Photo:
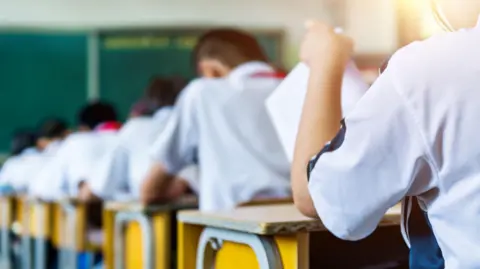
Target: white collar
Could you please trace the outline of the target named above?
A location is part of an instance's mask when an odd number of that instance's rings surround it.
[[[157,121],[163,121],[167,119],[170,115],[173,108],[172,106],[165,106],[167,107],[163,107],[156,111],[153,115],[153,119]]]
[[[264,62],[256,61],[251,61],[253,62],[248,62],[240,65],[233,69],[227,77],[227,80],[236,88],[243,88],[245,78],[259,72],[270,72],[274,71],[273,67],[268,64]]]
[[[43,153],[48,154],[54,153],[60,146],[62,143],[62,141],[60,140],[54,140],[56,141],[52,141],[44,150]]]
[[[29,147],[31,148],[28,148],[22,151],[21,154],[23,156],[28,155],[37,154],[39,153],[38,149],[34,147]]]

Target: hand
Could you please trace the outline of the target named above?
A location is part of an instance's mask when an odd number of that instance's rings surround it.
[[[340,33],[336,33],[333,28],[323,23],[316,21],[307,21],[305,25],[307,31],[301,46],[300,55],[301,60],[307,64],[311,69],[326,68],[331,68],[340,67],[344,69],[352,54],[354,45],[352,39]]]

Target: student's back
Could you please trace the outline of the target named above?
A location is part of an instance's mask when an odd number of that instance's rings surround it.
[[[171,113],[172,108],[169,107],[161,109],[152,116],[141,116],[130,119],[119,131],[115,142],[110,151],[106,153],[96,167],[96,171],[92,175],[89,184],[94,195],[103,199],[116,199],[125,195],[130,198],[138,198],[140,185],[148,170],[152,163],[152,159],[148,153],[150,148],[160,133],[162,132]]]
[[[78,190],[78,186],[82,181],[87,179],[92,173],[97,164],[108,151],[111,148],[115,145],[117,139],[115,130],[108,131],[81,132],[70,135],[63,144],[57,154],[55,167],[51,167],[56,171],[60,166],[62,167],[61,176],[65,180],[64,182],[68,195],[72,196],[77,195]],[[43,173],[50,173],[46,169]]]
[[[171,78],[154,77],[150,82],[143,95],[142,99],[133,105],[130,113],[131,117],[118,133],[118,138],[115,146],[105,156],[98,164],[97,169],[88,182],[86,189],[82,192],[81,199],[86,199],[95,197],[103,199],[138,199],[140,192],[140,185],[152,163],[152,159],[149,154],[149,150],[157,138],[163,131],[171,115],[173,106],[179,92],[183,89],[184,85]]]
[[[266,98],[277,86],[280,82],[274,69],[266,63],[267,57],[254,37],[247,33],[232,29],[218,29],[205,33],[199,40],[193,52],[195,64],[203,78],[195,80],[186,88],[175,108],[172,117],[165,130],[154,145],[152,152],[155,162],[142,186],[142,200],[146,202],[164,199],[172,199],[186,189],[184,180],[171,180],[171,175],[177,175],[182,169],[191,164],[198,163],[200,174],[198,182],[189,182],[190,186],[197,184],[199,192],[201,210],[217,210],[228,209],[257,198],[275,198],[289,196],[289,166],[266,110],[264,103]]]
[[[170,159],[164,165],[173,170],[179,169],[178,165],[182,166],[183,160],[198,158],[200,169],[199,189],[200,195],[200,207],[205,210],[216,210],[224,208],[231,208],[241,203],[257,198],[285,197],[290,194],[289,179],[289,165],[265,108],[264,101],[280,82],[278,78],[257,76],[261,74],[273,74],[274,70],[269,65],[259,62],[249,62],[238,67],[225,78],[211,79],[197,79],[188,86],[175,109],[174,117],[188,117],[192,120],[181,120],[180,127],[173,124],[169,125],[155,145],[154,150],[169,142],[173,150],[162,152],[170,157],[159,156],[160,159]],[[195,146],[189,148],[189,143]]]
[[[428,215],[445,257],[446,267],[457,268],[475,268],[480,266],[479,252],[480,232],[472,220],[478,220],[480,205],[478,198],[480,191],[480,166],[478,162],[480,155],[480,143],[476,142],[478,134],[476,124],[480,115],[480,107],[477,102],[480,98],[478,87],[480,83],[480,67],[477,63],[480,59],[480,28],[438,36],[417,44],[410,45],[396,55],[389,64],[399,92],[401,92],[412,114],[412,123],[416,123],[426,147],[425,151],[429,157],[431,178],[420,188],[414,188],[414,194],[430,191],[418,197],[428,210]],[[456,266],[454,260],[463,262]],[[403,72],[397,72],[401,67]],[[445,252],[447,245],[449,250]]]

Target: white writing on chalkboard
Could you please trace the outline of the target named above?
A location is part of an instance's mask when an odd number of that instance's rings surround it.
[[[192,49],[195,45],[198,38],[195,36],[180,36],[176,37],[160,36],[111,36],[104,38],[102,43],[104,48],[109,50],[130,49],[162,49],[166,48],[179,49]]]

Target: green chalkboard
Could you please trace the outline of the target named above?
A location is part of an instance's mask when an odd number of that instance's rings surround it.
[[[132,103],[139,98],[151,77],[155,75],[176,75],[191,78],[196,74],[191,61],[191,53],[198,37],[203,31],[171,31],[153,30],[151,31],[137,31],[100,33],[99,38],[99,81],[101,97],[116,104],[122,117],[126,116]],[[281,51],[282,35],[279,31],[272,33],[258,33],[257,37],[272,62],[277,64],[281,62]]]
[[[17,128],[36,126],[38,122],[44,118],[52,116],[61,116],[72,122],[76,111],[86,100],[87,54],[87,40],[84,34],[32,33],[0,33],[0,152],[7,152],[11,134]]]

